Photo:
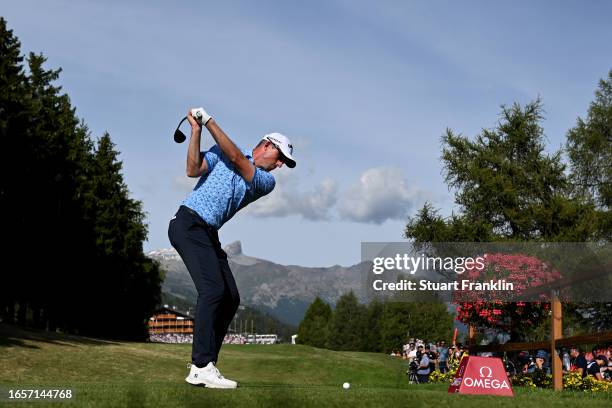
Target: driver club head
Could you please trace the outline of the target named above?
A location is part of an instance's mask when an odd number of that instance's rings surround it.
[[[174,135],[174,141],[177,143],[182,143],[186,140],[186,136],[185,135],[181,130],[177,129],[176,128]]]
[[[174,133],[174,141],[177,143],[183,143],[186,139],[186,137],[184,133],[179,129],[181,125],[187,118],[188,117],[184,117],[179,123]]]

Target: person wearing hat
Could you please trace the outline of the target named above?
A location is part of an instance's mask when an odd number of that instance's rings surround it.
[[[550,367],[546,364],[548,357],[548,353],[544,350],[540,350],[536,352],[535,361],[535,370],[533,371],[541,371],[547,374],[550,374]]]
[[[587,373],[594,376],[597,380],[604,381],[604,378],[602,372],[602,368],[607,369],[608,362],[607,358],[603,355],[597,355],[594,360],[588,363],[587,368]]]
[[[279,133],[266,134],[251,151],[241,149],[226,135],[213,118],[200,108],[200,121],[192,116],[192,110],[188,111],[187,118],[191,126],[191,137],[188,149],[186,169],[187,176],[199,179],[193,190],[182,203],[169,225],[168,236],[171,243],[183,260],[197,289],[197,299],[190,371],[186,379],[187,383],[214,388],[237,388],[237,382],[224,378],[216,366],[221,345],[240,302],[238,290],[227,260],[227,255],[222,248],[218,236],[218,230],[242,208],[271,192],[275,186],[275,179],[270,172],[285,165],[291,168],[297,166],[293,156],[293,146],[287,137]],[[206,127],[216,143],[207,152],[200,152],[200,142],[202,127]]]
[[[529,374],[534,372],[536,368],[536,365],[533,358],[529,353],[528,351],[521,351],[518,356],[518,361],[521,367],[521,372],[524,373],[529,373]]]

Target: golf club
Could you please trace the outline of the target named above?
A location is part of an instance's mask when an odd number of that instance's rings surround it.
[[[181,125],[187,118],[186,115],[179,123],[174,133],[174,141],[177,143],[183,143],[186,139],[186,137],[184,133],[179,129]]]
[[[191,110],[191,114],[196,121],[201,125],[203,125],[202,121],[206,115],[206,120],[204,121],[204,125],[211,117],[205,112],[203,108],[195,108]],[[174,141],[177,143],[183,143],[186,139],[185,134],[179,129],[181,125],[187,118],[186,115],[179,123],[174,133]]]

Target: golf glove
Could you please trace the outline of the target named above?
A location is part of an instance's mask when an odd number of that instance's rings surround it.
[[[199,107],[201,108],[197,108],[191,109],[191,114],[196,120],[198,122],[203,126],[211,119],[211,116],[203,109],[205,108]]]

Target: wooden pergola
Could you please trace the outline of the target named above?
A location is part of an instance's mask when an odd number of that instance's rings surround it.
[[[474,344],[476,331],[474,327],[470,325],[468,346],[471,353],[482,352],[500,352],[545,349],[550,351],[553,383],[553,389],[560,392],[563,388],[563,370],[561,358],[557,355],[556,350],[560,348],[586,344],[592,344],[612,342],[612,331],[607,331],[563,338],[562,311],[562,303],[559,297],[559,290],[563,288],[593,280],[604,276],[608,276],[604,271],[610,271],[610,262],[602,270],[591,269],[580,275],[565,279],[561,279],[547,285],[533,288],[523,293],[526,297],[550,291],[551,317],[551,323],[550,340],[538,342],[518,343],[511,343],[480,346]]]

